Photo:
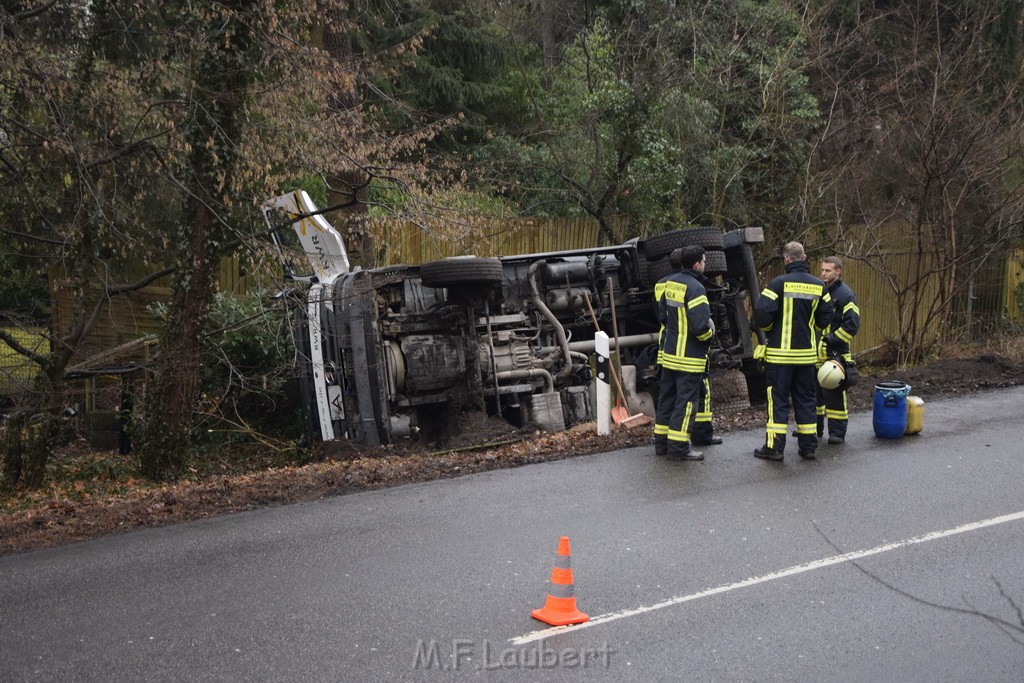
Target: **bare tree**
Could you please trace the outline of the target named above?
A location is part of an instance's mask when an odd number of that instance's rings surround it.
[[[198,397],[201,334],[213,294],[219,259],[231,235],[227,218],[236,179],[246,100],[261,57],[260,26],[269,19],[258,4],[243,2],[223,2],[209,17],[203,12],[186,18],[183,28],[201,29],[210,47],[198,59],[194,92],[194,116],[187,124],[184,138],[187,146],[189,175],[185,178],[185,220],[179,232],[170,316],[161,339],[161,351],[154,380],[147,393],[146,423],[142,446],[143,471],[149,476],[160,477],[180,470],[190,443],[191,413]]]
[[[855,18],[853,26],[840,26],[855,37],[836,39],[837,52],[818,82],[821,94],[833,90],[831,117],[819,148],[820,182],[835,189],[834,217],[851,258],[863,259],[887,282],[898,311],[900,332],[893,340],[900,365],[920,361],[953,326],[956,303],[970,280],[1023,233],[1024,221],[1024,183],[1018,171],[1024,159],[1024,120],[1020,116],[1022,74],[1018,59],[1008,70],[1006,54],[992,48],[991,37],[1007,6],[997,0],[964,6],[935,0],[929,3],[899,3],[890,10]]]
[[[56,444],[68,398],[65,374],[108,309],[110,300],[134,291],[175,270],[175,296],[155,378],[150,387],[150,439],[146,440],[147,471],[155,475],[172,472],[187,445],[197,403],[198,344],[214,288],[219,257],[252,233],[258,200],[287,189],[287,184],[331,166],[330,157],[364,154],[347,143],[353,125],[337,118],[309,116],[311,103],[325,102],[335,83],[352,79],[331,66],[310,42],[318,15],[315,7],[279,7],[272,3],[222,3],[209,7],[171,2],[158,7],[132,0],[108,0],[90,3],[43,3],[17,12],[18,2],[0,7],[0,60],[11,67],[0,72],[0,199],[6,258],[41,260],[67,292],[70,316],[65,325],[48,331],[49,349],[35,349],[0,330],[0,339],[39,368],[40,379],[8,429],[7,477],[38,486]],[[0,327],[25,324],[6,310]]]
[[[154,149],[169,132],[154,115],[162,103],[140,101],[135,84],[145,79],[146,67],[109,57],[114,47],[104,38],[111,10],[105,2],[89,8],[75,4],[44,3],[15,9],[0,8],[0,61],[11,66],[0,75],[0,212],[5,217],[0,227],[11,258],[46,263],[55,282],[64,287],[71,303],[69,319],[45,332],[48,345],[32,349],[13,334],[0,328],[0,339],[38,369],[38,382],[25,390],[7,428],[6,479],[34,486],[41,484],[50,454],[58,441],[62,415],[68,404],[65,372],[113,299],[138,290],[166,273],[155,266],[160,242],[160,220],[141,230],[141,219],[158,196],[146,187],[147,165],[159,163]],[[0,325],[15,329],[30,324],[13,309],[0,313]],[[132,279],[128,261],[152,268]],[[51,40],[58,33],[65,37],[61,42]]]

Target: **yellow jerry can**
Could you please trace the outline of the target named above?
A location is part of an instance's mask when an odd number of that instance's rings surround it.
[[[920,397],[912,396],[907,396],[907,424],[905,434],[910,435],[918,434],[923,430],[924,412],[924,401]]]

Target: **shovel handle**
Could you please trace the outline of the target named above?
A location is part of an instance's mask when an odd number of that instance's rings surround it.
[[[616,363],[620,377],[622,373],[621,352],[619,345],[619,331],[617,323],[617,309],[613,279],[609,276],[607,279],[607,286],[612,316],[613,331],[616,347]]]
[[[609,367],[618,392],[617,401],[619,396],[626,405],[628,410],[628,402],[615,368],[615,363],[609,363]],[[595,327],[595,331],[601,331],[596,315],[590,301],[589,293],[584,290],[583,295],[585,303]],[[618,353],[618,342],[616,336],[616,350]]]

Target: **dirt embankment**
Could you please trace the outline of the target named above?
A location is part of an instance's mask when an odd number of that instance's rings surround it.
[[[503,423],[487,420],[471,426],[461,444],[448,444],[447,450],[437,451],[435,446],[414,444],[359,452],[340,441],[326,446],[321,453],[325,462],[159,486],[137,484],[116,495],[39,496],[27,509],[0,515],[0,555],[51,546],[139,528],[160,526],[267,506],[312,500],[324,497],[596,453],[651,443],[649,427],[615,431],[610,438],[597,438],[592,425],[580,425],[557,435],[513,430]],[[897,379],[911,385],[913,394],[927,399],[1024,384],[1024,365],[995,354],[945,360],[905,371],[863,376],[861,382],[848,393],[851,411],[871,410],[877,380]],[[716,408],[715,425],[721,434],[763,425],[763,408]],[[471,442],[486,446],[466,446]]]

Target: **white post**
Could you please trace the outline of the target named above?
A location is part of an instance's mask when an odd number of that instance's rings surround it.
[[[609,435],[611,430],[610,410],[611,406],[610,399],[610,346],[608,334],[598,330],[595,334],[596,372],[596,388],[597,434],[603,436]]]

